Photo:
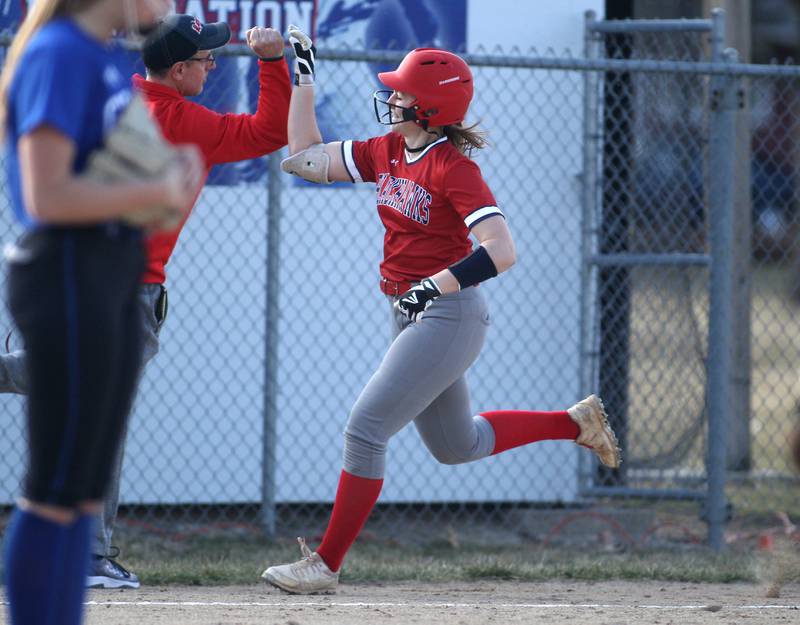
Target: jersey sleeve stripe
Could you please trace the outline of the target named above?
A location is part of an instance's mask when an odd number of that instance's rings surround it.
[[[472,228],[478,223],[494,215],[499,215],[505,218],[505,216],[497,206],[486,206],[488,207],[483,207],[474,211],[467,216],[464,221],[468,228]]]
[[[357,182],[364,182],[355,163],[353,152],[353,144],[352,140],[347,140],[342,142],[341,146],[343,159],[348,174],[354,183]]]

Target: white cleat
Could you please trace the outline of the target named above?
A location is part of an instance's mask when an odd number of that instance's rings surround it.
[[[308,548],[303,538],[297,537],[303,558],[297,562],[270,567],[263,572],[261,577],[274,586],[284,591],[294,594],[330,594],[334,593],[338,584],[339,573],[331,571],[319,555]]]
[[[616,436],[608,423],[607,416],[601,400],[595,395],[591,395],[566,411],[579,426],[581,432],[576,440],[577,444],[582,445],[592,450],[604,465],[611,468],[618,468],[621,462],[621,453]]]

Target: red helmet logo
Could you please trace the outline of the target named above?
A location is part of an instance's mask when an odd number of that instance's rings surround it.
[[[416,96],[415,107],[417,119],[429,126],[440,126],[456,124],[463,121],[473,94],[473,78],[469,67],[463,59],[448,51],[432,48],[419,48],[408,53],[395,71],[378,73],[378,77],[381,82],[392,89]]]

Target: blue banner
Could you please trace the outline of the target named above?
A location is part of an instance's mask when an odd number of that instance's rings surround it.
[[[284,34],[288,24],[295,24],[312,33],[317,6],[316,0],[176,0],[175,5],[176,12],[192,14],[204,23],[225,22],[230,26],[232,33],[231,43],[246,44],[246,32],[254,26],[271,27]],[[220,113],[235,112],[253,112],[257,106],[258,92],[258,70],[256,57],[232,57],[218,56],[217,67],[210,73],[203,93],[194,100]],[[214,168],[209,176],[208,185],[231,185],[243,181],[255,181],[263,179],[266,173],[265,159],[255,159],[250,161],[221,165]]]
[[[441,47],[458,52],[466,48],[466,0],[175,0],[175,12],[192,14],[205,23],[220,21],[228,23],[232,32],[231,43],[246,44],[246,32],[254,26],[271,27],[285,35],[288,24],[295,24],[311,34],[319,45],[333,48],[365,45],[369,48],[406,50],[427,46]],[[258,95],[258,69],[255,57],[233,57],[219,56],[216,68],[210,73],[203,93],[194,100],[220,113],[255,111]],[[266,173],[265,159],[255,159],[251,161],[216,166],[212,171],[207,184],[232,185],[242,181],[262,180]],[[335,97],[334,86],[329,85],[318,89],[317,117],[324,138],[332,140],[356,137],[345,119],[334,119],[326,113],[326,102]],[[0,0],[0,32],[13,33],[24,16],[28,4],[26,0]],[[145,73],[138,53],[130,52],[130,73]],[[368,64],[370,74],[375,77],[375,88],[379,85],[376,74],[394,68],[377,64]],[[364,93],[364,107],[371,106],[368,93]]]

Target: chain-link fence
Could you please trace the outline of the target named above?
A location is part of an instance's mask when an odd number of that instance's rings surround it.
[[[583,295],[590,325],[585,349],[596,348],[585,387],[600,386],[627,458],[620,472],[599,472],[599,486],[619,494],[647,494],[646,489],[656,489],[655,496],[702,497],[705,408],[706,370],[705,363],[708,302],[704,171],[708,144],[707,75],[676,72],[627,71],[623,70],[587,75],[588,124],[597,129],[587,140],[587,170],[596,172],[594,184],[589,180],[590,205],[585,214],[585,227],[596,231],[585,242],[591,279]],[[686,31],[684,25],[659,22],[593,22],[587,22],[587,57],[627,61],[649,60],[699,62],[709,55],[707,31]],[[689,484],[675,475],[674,470],[691,471],[701,479]],[[674,394],[676,385],[684,392]]]
[[[491,147],[475,156],[513,231],[519,258],[512,271],[482,286],[492,312],[492,327],[480,358],[468,373],[474,410],[565,408],[588,392],[600,390],[622,442],[625,463],[620,471],[601,470],[589,452],[564,442],[539,443],[465,466],[440,466],[430,457],[412,427],[401,431],[389,444],[385,488],[373,520],[416,531],[459,522],[489,531],[525,521],[520,512],[538,506],[584,507],[604,502],[686,499],[700,502],[713,526],[721,530],[729,499],[737,509],[797,510],[799,480],[790,465],[786,436],[797,421],[800,277],[796,254],[798,192],[796,179],[800,71],[794,67],[756,67],[733,63],[710,20],[639,29],[588,22],[586,58],[472,55],[476,92],[470,115],[490,132]],[[129,429],[122,485],[123,520],[167,523],[172,530],[193,523],[252,522],[271,532],[316,534],[323,529],[341,468],[343,432],[350,408],[389,345],[389,310],[377,286],[383,236],[371,185],[310,186],[277,172],[278,156],[218,169],[206,187],[167,268],[171,310],[161,335],[161,351],[145,371]],[[379,133],[370,102],[377,70],[396,64],[403,54],[320,49],[317,96],[319,125],[326,140],[366,138]],[[246,110],[254,100],[254,60],[234,53],[224,58],[201,101]],[[9,395],[4,402],[0,489],[4,502],[12,503],[24,463],[23,402]],[[5,193],[0,229],[5,242],[16,236]]]

